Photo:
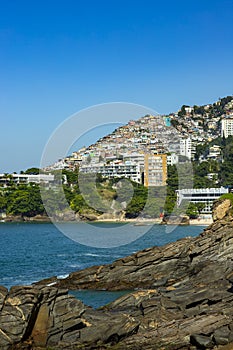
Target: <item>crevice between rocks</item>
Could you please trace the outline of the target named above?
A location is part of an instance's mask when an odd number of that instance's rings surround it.
[[[23,342],[28,340],[29,339],[31,335],[36,322],[37,318],[41,305],[41,303],[43,299],[43,295],[41,293],[38,297],[38,303],[36,304],[35,305],[31,313],[31,316],[29,320],[28,319],[28,324],[23,336],[22,339]]]

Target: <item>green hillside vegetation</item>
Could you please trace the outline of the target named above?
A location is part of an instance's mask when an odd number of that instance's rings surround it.
[[[15,185],[10,186],[6,189],[2,189],[0,193],[0,210],[4,210],[9,215],[16,215],[32,217],[33,216],[44,213],[44,209],[40,194],[40,189],[38,185],[31,184],[29,185],[23,185],[13,186]]]
[[[221,199],[219,200],[228,199],[231,201],[231,205],[233,205],[233,193],[228,193],[223,195],[219,198]]]

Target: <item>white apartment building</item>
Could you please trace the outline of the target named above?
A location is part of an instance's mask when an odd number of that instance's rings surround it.
[[[209,153],[207,157],[213,159],[219,158],[221,155],[221,147],[217,145],[214,145],[209,148]]]
[[[103,177],[111,179],[114,178],[126,178],[130,179],[135,182],[140,183],[141,183],[141,170],[140,165],[134,162],[126,161],[127,162],[115,161],[117,162],[112,162],[108,164],[103,163],[86,165],[81,166],[79,171],[85,173],[98,173],[102,175]]]
[[[205,207],[202,211],[203,214],[208,214],[212,213],[212,209],[213,203],[216,200],[222,195],[228,193],[228,189],[224,188],[225,187],[219,187],[221,188],[216,188],[194,189],[185,189],[177,190],[177,205],[180,206],[181,202],[184,200],[194,203],[204,203]]]
[[[189,106],[185,106],[185,110],[186,114],[191,114],[194,109],[194,108]]]
[[[36,175],[30,174],[10,174],[8,175],[4,174],[0,174],[0,184],[7,186],[9,183],[11,181],[18,185],[19,184],[25,184],[34,183],[38,184],[43,183],[49,184],[48,183],[54,182],[54,175],[50,174],[40,174]]]
[[[124,162],[129,161],[133,163],[135,163],[139,164],[143,169],[144,165],[144,153],[130,152],[132,153],[124,153],[122,154],[123,158],[123,160]]]
[[[167,165],[172,165],[170,166],[177,164],[179,162],[179,158],[177,154],[176,153],[172,153],[168,155],[167,156]]]
[[[232,136],[233,134],[233,115],[230,116],[221,120],[221,134],[222,138],[224,135],[226,139],[228,136]]]
[[[189,159],[191,159],[192,155],[192,143],[191,138],[187,137],[189,138],[181,138],[180,141],[180,155],[187,157]]]

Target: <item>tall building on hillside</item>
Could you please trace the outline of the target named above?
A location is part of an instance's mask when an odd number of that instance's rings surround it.
[[[226,139],[229,136],[233,135],[233,115],[230,116],[230,117],[222,119],[221,124],[221,134],[222,138],[224,135]]]
[[[188,138],[181,138],[180,141],[180,155],[187,157],[189,159],[191,159],[192,155],[192,143],[191,138],[187,137]]]
[[[155,186],[164,186],[166,185],[167,175],[167,155],[165,154],[145,154],[144,169],[144,184],[146,187]]]

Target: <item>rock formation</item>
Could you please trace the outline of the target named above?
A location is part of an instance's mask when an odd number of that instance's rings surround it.
[[[91,308],[86,306],[74,297],[68,294],[68,290],[64,290],[51,287],[12,287],[9,292],[5,288],[1,288],[0,293],[0,306],[1,310],[0,319],[0,350],[19,349],[43,349],[47,348],[52,349],[89,349],[96,344],[111,344],[116,341],[116,337],[123,338],[131,335],[138,330],[139,322],[135,318],[123,312],[96,311]]]
[[[231,216],[229,215],[230,213],[231,203],[230,199],[224,199],[217,201],[215,205],[214,204],[213,213],[213,219],[214,221],[223,219],[226,216]]]
[[[97,266],[73,273],[63,280],[53,278],[30,287],[14,287],[8,292],[4,287],[0,291],[0,346],[1,350],[24,349],[77,349],[148,350],[159,349],[170,350],[233,349],[233,220],[231,214],[231,207],[226,203],[220,209],[226,214],[221,220],[217,220],[196,238],[186,238],[162,247],[149,248],[105,266]],[[68,294],[66,289],[104,289],[112,290],[125,289],[135,289],[135,291],[127,294],[98,310],[94,310]],[[56,284],[49,287],[44,284],[52,281]]]

